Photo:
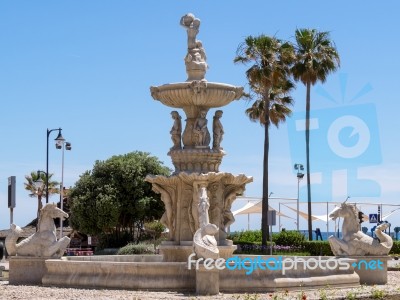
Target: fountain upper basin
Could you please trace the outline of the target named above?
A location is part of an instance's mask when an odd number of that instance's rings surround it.
[[[235,100],[239,99],[243,93],[243,87],[239,87],[223,83],[209,82],[202,80],[195,81],[172,83],[150,88],[152,97],[165,105],[175,108],[183,108],[188,115],[186,117],[196,117],[196,115],[191,115],[198,112],[197,109],[193,110],[193,107],[205,109],[220,107],[224,106]]]

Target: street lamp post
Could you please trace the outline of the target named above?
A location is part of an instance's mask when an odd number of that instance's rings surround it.
[[[297,164],[297,162],[294,166],[294,169],[297,170],[297,177],[298,181],[297,190],[297,231],[299,231],[299,186],[300,180],[304,177],[304,173],[299,172],[304,170],[304,166],[301,164]]]
[[[61,142],[66,140],[63,138],[61,133],[62,129],[60,128],[56,129],[50,129],[52,130],[47,129],[47,139],[46,164],[46,205],[48,202],[49,197],[48,193],[48,189],[49,175],[48,177],[49,171],[48,169],[49,165],[49,137],[51,132],[54,131],[58,130],[58,134],[55,140],[58,142]]]
[[[72,150],[71,143],[67,142],[64,141],[66,140],[58,140],[56,144],[56,148],[58,149],[62,149],[62,171],[61,175],[60,194],[60,207],[62,211],[63,209],[64,189],[64,150]],[[63,236],[63,221],[64,220],[60,219],[60,240]]]

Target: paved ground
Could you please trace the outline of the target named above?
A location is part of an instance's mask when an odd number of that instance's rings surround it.
[[[199,297],[193,294],[172,292],[157,292],[101,289],[97,290],[35,286],[19,286],[9,285],[7,281],[0,281],[0,299],[13,299],[17,300],[28,299],[91,299],[95,300],[116,299],[132,299],[136,300],[155,299],[183,299],[188,300],[197,299],[236,300],[269,300],[273,299],[280,300],[289,300],[300,299],[304,300],[319,299],[335,299],[377,299],[400,300],[400,271],[388,271],[388,282],[386,285],[374,286],[362,286],[355,288],[331,289],[328,287],[322,289],[286,292],[259,294],[221,294],[214,296],[209,296]],[[400,260],[392,260],[388,262],[388,267],[400,270]],[[8,271],[8,262],[4,260],[0,262],[0,266],[4,266]]]

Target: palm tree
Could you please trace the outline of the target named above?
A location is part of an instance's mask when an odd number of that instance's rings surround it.
[[[30,175],[25,175],[26,182],[24,184],[26,190],[30,192],[29,197],[37,197],[38,202],[37,215],[37,220],[39,220],[40,211],[42,207],[42,198],[46,196],[46,184],[45,186],[46,179],[46,175],[43,171],[38,174],[38,172],[32,171]],[[53,174],[49,174],[49,197],[53,194],[59,194],[59,187],[58,189],[59,183],[56,181],[50,181]],[[39,178],[43,181],[40,187],[36,187],[35,182],[39,180]]]
[[[262,246],[266,246],[269,238],[268,223],[269,194],[268,193],[268,165],[269,143],[269,127],[271,123],[277,126],[280,122],[284,121],[291,111],[287,106],[292,104],[292,98],[288,95],[294,84],[289,80],[290,70],[290,65],[294,57],[293,47],[288,43],[272,37],[261,35],[257,37],[248,36],[243,43],[239,45],[236,56],[234,60],[235,63],[252,64],[250,68],[246,71],[246,74],[252,94],[257,97],[251,107],[246,110],[246,113],[252,121],[259,122],[265,128],[264,133],[263,181],[262,210],[262,220],[261,224],[262,236]]]
[[[295,47],[296,55],[296,61],[293,66],[291,71],[295,80],[300,81],[306,86],[306,127],[305,131],[306,137],[306,158],[307,180],[308,204],[308,222],[309,240],[312,240],[311,200],[310,167],[310,155],[309,151],[310,135],[309,129],[310,125],[310,95],[311,85],[315,85],[318,81],[325,82],[329,74],[337,70],[340,65],[339,55],[334,44],[330,39],[329,32],[320,32],[314,29],[296,29],[295,36],[296,43]]]

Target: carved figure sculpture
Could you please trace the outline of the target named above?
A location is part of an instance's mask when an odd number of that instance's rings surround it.
[[[173,143],[173,147],[170,149],[173,150],[178,150],[182,148],[181,143],[181,138],[182,128],[181,121],[181,117],[177,111],[172,111],[171,114],[172,118],[174,121],[174,123],[172,127],[170,132],[172,141]]]
[[[181,17],[180,23],[185,29],[186,27],[188,38],[187,42],[188,46],[188,49],[192,49],[196,47],[196,37],[199,32],[200,23],[200,19],[196,18],[193,14],[189,13]]]
[[[66,218],[68,218],[68,214],[60,209],[54,204],[48,204],[42,208],[40,212],[38,231],[18,244],[16,243],[22,231],[21,228],[12,223],[11,228],[11,233],[6,238],[5,242],[8,253],[12,256],[23,256],[42,257],[61,258],[70,242],[70,238],[66,237],[57,240],[56,233],[56,228],[53,219],[58,218],[62,221]]]
[[[221,110],[217,110],[213,118],[213,149],[217,150],[222,149],[220,146],[223,136],[224,132],[223,127],[220,121],[221,116],[222,118],[223,111]]]
[[[198,206],[199,224],[200,228],[196,232],[194,235],[193,240],[194,251],[198,258],[208,258],[217,259],[219,256],[219,250],[217,246],[217,242],[214,236],[219,230],[217,226],[209,223],[209,217],[208,213],[209,205],[206,187],[202,186],[200,189],[200,198]]]
[[[206,55],[201,41],[195,39],[199,31],[200,23],[200,19],[196,18],[193,14],[189,13],[181,17],[180,24],[186,29],[187,33],[188,52],[185,58],[185,62],[186,68],[188,75],[188,80],[204,80],[205,73],[208,66],[206,62]]]
[[[188,213],[189,217],[189,225],[192,233],[195,233],[196,231],[199,227],[199,213],[198,209],[200,196],[199,183],[197,182],[193,182],[193,191],[191,200],[189,205],[189,209]]]
[[[157,193],[161,194],[161,199],[163,202],[165,206],[165,211],[160,220],[161,224],[162,224],[169,229],[169,237],[171,241],[174,237],[175,229],[175,219],[173,209],[173,203],[170,194],[164,189],[159,185],[153,182],[152,186],[152,190]]]
[[[205,110],[201,110],[199,115],[196,119],[193,126],[193,137],[195,146],[208,146],[210,142],[210,134],[207,127],[206,111]]]
[[[359,210],[354,205],[343,202],[341,206],[336,208],[328,216],[334,220],[339,217],[343,217],[342,233],[343,237],[342,239],[332,236],[328,238],[332,251],[336,256],[349,255],[366,256],[383,255],[387,255],[392,247],[393,243],[392,238],[383,232],[387,228],[391,225],[388,223],[383,223],[377,226],[375,232],[378,238],[373,238],[365,234],[360,230],[358,214]]]

